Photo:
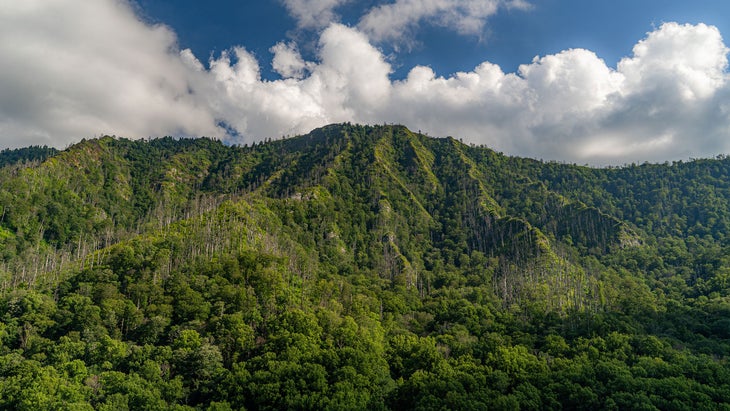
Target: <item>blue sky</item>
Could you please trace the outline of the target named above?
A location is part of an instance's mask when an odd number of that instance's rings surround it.
[[[212,136],[236,145],[303,133],[325,124],[348,121],[371,124],[398,123],[434,136],[454,136],[470,143],[483,144],[509,154],[598,165],[708,157],[730,152],[730,84],[726,42],[730,2],[722,1],[448,0],[286,0],[254,1],[132,0],[0,0],[0,148],[46,143],[60,148],[84,138],[107,134],[136,138],[170,135],[183,137]]]
[[[537,0],[526,10],[517,9],[505,10],[488,18],[485,29],[479,33],[462,35],[441,27],[424,24],[414,36],[417,43],[410,49],[394,53],[390,44],[377,44],[388,54],[392,54],[394,69],[393,78],[403,78],[414,65],[430,65],[438,75],[448,75],[458,71],[467,71],[486,60],[499,65],[504,71],[515,72],[520,64],[529,63],[534,56],[556,53],[571,48],[585,48],[593,51],[613,68],[621,58],[631,54],[632,46],[647,33],[665,22],[704,23],[716,26],[725,34],[730,21],[730,2],[722,0],[673,1],[669,0],[618,0],[610,1],[564,0]],[[287,12],[281,0],[244,1],[230,0],[214,0],[203,2],[196,0],[137,0],[141,16],[151,22],[167,24],[176,31],[181,48],[189,48],[200,58],[240,45],[255,53],[265,69],[261,75],[272,79],[278,76],[267,68],[270,60],[269,48],[281,40],[290,39],[313,38],[316,33],[295,30],[296,22]],[[338,21],[355,26],[362,14],[375,5],[388,2],[369,0],[365,1],[352,1],[341,6]]]

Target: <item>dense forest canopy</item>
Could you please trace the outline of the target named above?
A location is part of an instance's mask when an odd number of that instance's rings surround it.
[[[138,141],[109,137],[87,140],[61,151],[38,147],[0,152],[0,409],[134,410],[335,409],[730,409],[730,159],[725,157],[661,164],[648,164],[602,169],[508,157],[483,147],[467,146],[451,138],[429,138],[400,126],[362,126],[343,124],[320,128],[307,135],[248,146],[227,146],[213,139],[158,139]]]
[[[0,167],[3,167],[15,164],[37,161],[42,161],[49,157],[58,153],[56,149],[45,146],[31,146],[26,148],[14,149],[6,149],[0,150]]]

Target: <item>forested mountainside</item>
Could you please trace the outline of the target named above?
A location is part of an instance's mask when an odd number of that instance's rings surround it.
[[[56,149],[45,146],[31,146],[26,148],[14,149],[4,149],[0,151],[0,167],[2,167],[19,163],[26,163],[36,161],[42,161],[49,157],[58,153]]]
[[[324,127],[304,136],[235,148],[210,139],[160,139],[137,141],[108,137],[84,141],[60,152],[39,147],[0,154],[0,409],[139,410],[344,409],[730,409],[730,158],[601,169],[509,157],[482,147],[467,146],[451,138],[429,138],[399,126],[359,126],[346,124]]]

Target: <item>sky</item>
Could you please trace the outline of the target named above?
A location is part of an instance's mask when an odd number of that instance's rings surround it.
[[[620,0],[608,1],[563,0],[211,0],[0,0],[0,149],[42,144],[63,148],[81,140],[107,134],[130,138],[210,136],[234,145],[300,134],[330,123],[401,124],[435,137],[453,136],[467,143],[482,144],[506,154],[592,165],[619,165],[644,161],[659,162],[730,154],[730,82],[725,35],[730,32],[730,2],[723,0]]]

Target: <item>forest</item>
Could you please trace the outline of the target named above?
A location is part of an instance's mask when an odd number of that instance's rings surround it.
[[[84,140],[61,151],[42,146],[0,151],[0,410],[268,410],[291,409],[448,410],[730,410],[730,157],[600,168],[514,157],[449,138],[432,138],[396,125],[366,126],[349,124],[329,125],[304,135],[239,147],[208,138],[131,140],[113,136]]]

